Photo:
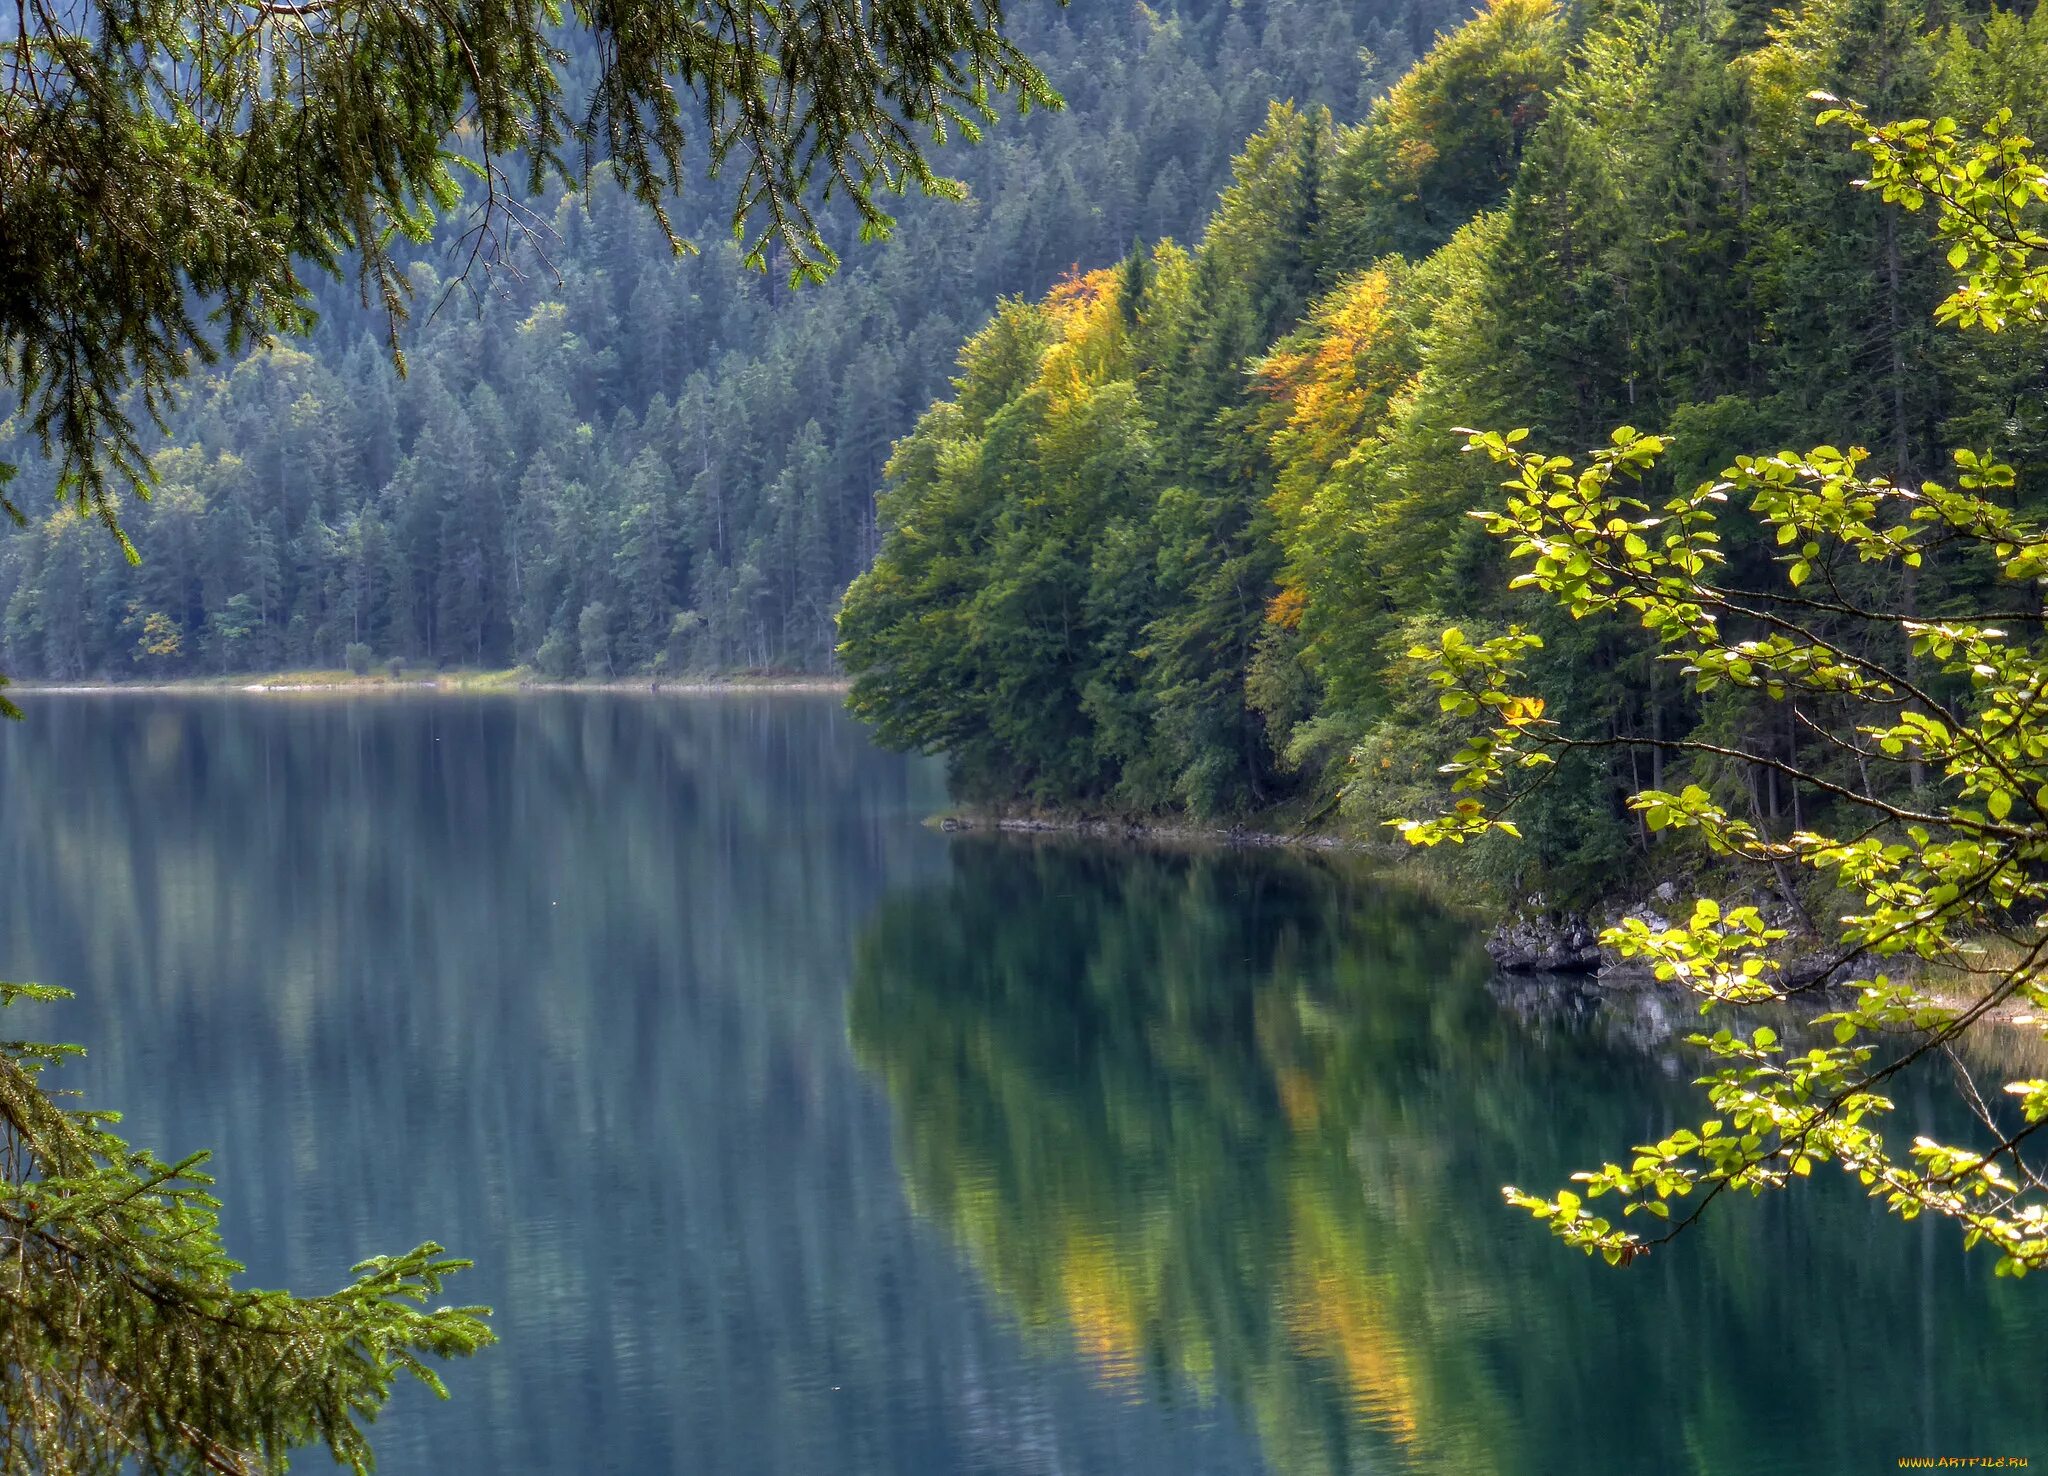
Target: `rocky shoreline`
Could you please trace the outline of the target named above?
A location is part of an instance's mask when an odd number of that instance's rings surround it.
[[[1632,918],[1658,932],[1678,925],[1676,913],[1685,901],[1677,885],[1668,881],[1658,886],[1648,902],[1624,908],[1616,907],[1596,919],[1582,914],[1547,909],[1541,896],[1529,899],[1514,917],[1496,927],[1484,946],[1498,969],[1505,974],[1576,976],[1608,989],[1639,989],[1656,983],[1651,967],[1625,958],[1599,944],[1599,934]],[[1753,899],[1770,927],[1785,929],[1786,939],[1772,952],[1780,966],[1779,983],[1796,987],[1807,986],[1857,961],[1823,945],[1787,903],[1761,894]]]
[[[1542,896],[1532,896],[1492,930],[1484,945],[1500,975],[1550,979],[1600,991],[1642,990],[1657,985],[1650,967],[1601,946],[1598,936],[1608,928],[1634,917],[1657,931],[1671,928],[1687,900],[1677,885],[1666,880],[1645,902],[1588,913],[1550,907]],[[1391,845],[1339,835],[1081,816],[1022,816],[968,812],[939,816],[930,823],[942,831],[1080,835],[1100,839],[1159,844],[1197,844],[1357,853],[1398,861],[1406,852]],[[1798,985],[1814,981],[1841,965],[1840,953],[1823,948],[1793,910],[1779,898],[1760,894],[1753,899],[1771,926],[1785,928],[1789,936],[1778,951],[1782,982]]]

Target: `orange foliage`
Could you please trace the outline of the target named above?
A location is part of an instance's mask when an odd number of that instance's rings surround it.
[[[1268,602],[1265,617],[1268,623],[1281,628],[1291,630],[1299,628],[1306,605],[1306,595],[1301,588],[1290,586],[1283,589]]]
[[[1395,148],[1391,172],[1402,181],[1412,186],[1420,181],[1439,156],[1435,146],[1424,138],[1403,139]]]
[[[1113,293],[1116,273],[1111,269],[1104,268],[1083,273],[1075,265],[1045,296],[1046,309],[1057,319],[1063,318],[1074,309],[1092,305]]]

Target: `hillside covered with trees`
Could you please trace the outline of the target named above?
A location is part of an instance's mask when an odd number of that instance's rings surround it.
[[[1466,514],[1503,505],[1499,467],[1464,452],[1467,428],[1530,428],[1534,447],[1598,447],[1624,423],[1670,437],[1647,500],[1708,480],[1740,453],[1828,443],[1870,447],[1874,467],[1909,486],[1947,466],[1950,445],[1996,453],[2038,485],[2048,418],[2041,328],[2018,322],[1997,336],[1941,328],[1933,311],[1953,282],[1932,221],[1853,188],[1867,168],[1848,129],[1818,125],[1816,91],[1859,99],[1875,118],[2013,113],[2032,132],[2048,117],[2048,19],[1891,0],[1816,0],[1771,19],[1763,6],[1630,4],[1562,10],[1543,0],[1499,0],[1437,46],[1355,125],[1314,107],[1275,106],[1236,162],[1233,184],[1195,245],[1149,244],[1117,267],[1072,275],[1037,302],[1012,301],[963,351],[953,397],[925,415],[891,461],[880,559],[850,590],[841,624],[856,706],[894,743],[949,754],[957,790],[973,800],[1112,813],[1320,814],[1342,805],[1362,824],[1436,809],[1463,729],[1409,654],[1453,624],[1475,641],[1518,622],[1544,639],[1529,674],[1571,736],[1595,739],[1691,734],[1788,761],[1817,746],[1796,704],[1737,681],[1703,694],[1623,622],[1574,622],[1555,600],[1509,592],[1509,549]],[[1626,795],[1675,783],[1653,750],[1571,750],[1515,814],[1526,844],[1476,846],[1482,864],[1569,897],[1607,887],[1653,839]],[[1851,572],[1872,606],[1941,613],[1985,582],[1979,561],[1933,553],[1924,567]],[[1757,766],[1719,776],[1688,760],[1703,781],[1748,785],[1748,807],[1769,834],[1795,827],[1813,795]],[[1801,554],[1750,536],[1724,553],[1752,588]]]
[[[1230,154],[1277,96],[1354,115],[1463,11],[1457,0],[1178,0],[1174,5],[1024,6],[1011,29],[1067,100],[1064,111],[1001,121],[978,147],[942,150],[936,162],[968,185],[969,201],[894,201],[901,229],[884,245],[859,245],[860,216],[844,197],[818,203],[819,222],[845,264],[833,281],[792,290],[786,256],[746,271],[715,188],[685,195],[674,221],[700,254],[675,258],[654,219],[599,167],[588,189],[530,201],[532,240],[499,273],[468,272],[474,218],[451,211],[427,247],[396,247],[415,285],[415,319],[400,336],[410,376],[398,377],[381,305],[366,307],[349,281],[319,285],[315,331],[196,376],[155,453],[156,495],[121,516],[145,562],[133,570],[89,517],[49,509],[52,476],[21,419],[0,420],[0,458],[24,468],[7,495],[34,519],[26,531],[0,530],[0,671],[27,678],[160,677],[399,658],[416,666],[532,664],[554,677],[674,670],[830,667],[838,596],[878,548],[873,498],[892,444],[939,393],[960,344],[1005,293],[1035,293],[1066,271],[1114,262],[1134,241],[1192,232],[1230,179]],[[597,64],[571,41],[570,89],[588,91]]]

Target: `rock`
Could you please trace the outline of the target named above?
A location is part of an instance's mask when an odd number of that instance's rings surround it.
[[[1798,953],[1784,959],[1778,982],[1782,988],[1805,990],[1820,985],[1830,990],[1841,989],[1848,984],[1866,977],[1878,960],[1859,952],[1846,958],[1837,950],[1820,949]]]
[[[1653,967],[1638,959],[1626,959],[1611,955],[1603,955],[1596,971],[1596,981],[1605,990],[1634,990],[1646,988],[1656,983]]]
[[[1665,932],[1671,930],[1674,924],[1662,914],[1645,905],[1640,905],[1629,909],[1622,914],[1623,920],[1632,920],[1641,921],[1651,932]]]
[[[1668,905],[1674,902],[1677,897],[1677,888],[1674,882],[1667,880],[1659,885],[1655,890],[1654,895],[1659,902]]]
[[[1499,969],[1514,972],[1589,973],[1599,966],[1601,955],[1593,932],[1582,918],[1544,913],[1527,913],[1496,930],[1485,947]]]

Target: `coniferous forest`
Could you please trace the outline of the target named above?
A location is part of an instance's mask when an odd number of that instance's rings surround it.
[[[182,397],[156,455],[154,499],[122,516],[146,563],[134,571],[85,518],[46,514],[51,476],[22,425],[0,421],[0,458],[25,467],[10,496],[38,522],[0,542],[0,671],[31,678],[154,677],[358,663],[529,665],[554,678],[675,670],[827,670],[839,594],[879,546],[873,504],[892,443],[945,388],[959,346],[1001,299],[1116,260],[1136,241],[1193,235],[1230,177],[1232,151],[1278,95],[1354,117],[1460,13],[1455,0],[1187,1],[1172,6],[1024,6],[1010,28],[1063,94],[1065,110],[1005,120],[940,159],[972,191],[970,203],[906,198],[889,243],[859,246],[859,217],[845,199],[823,202],[818,218],[846,264],[829,284],[791,289],[786,258],[745,270],[716,188],[685,196],[675,222],[699,254],[675,258],[656,220],[599,168],[587,189],[525,201],[530,234],[492,274],[470,269],[473,217],[446,211],[433,242],[404,258],[416,287],[399,378],[381,304],[365,307],[352,280],[318,283],[314,332],[206,371]],[[595,53],[572,51],[566,86],[587,90]]]

